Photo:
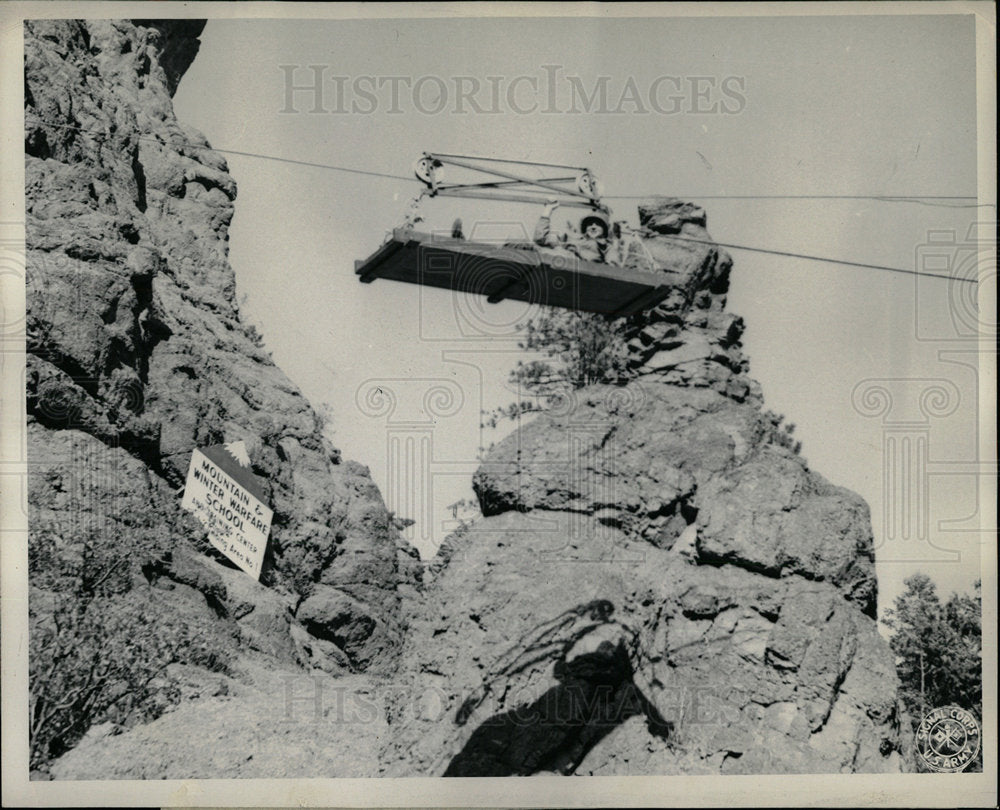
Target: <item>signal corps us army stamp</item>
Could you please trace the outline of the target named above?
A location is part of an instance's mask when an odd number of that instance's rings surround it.
[[[916,739],[916,749],[918,757],[930,769],[937,772],[961,772],[978,756],[981,740],[981,731],[979,723],[973,714],[957,706],[947,706],[935,709],[924,716],[917,730]]]

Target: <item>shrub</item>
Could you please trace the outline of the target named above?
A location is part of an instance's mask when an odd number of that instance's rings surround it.
[[[484,412],[483,426],[493,428],[504,418],[514,419],[523,414],[545,409],[568,388],[574,389],[600,383],[619,383],[627,378],[628,349],[623,334],[625,320],[611,320],[599,314],[560,309],[548,309],[541,315],[517,327],[525,336],[518,346],[523,350],[539,353],[542,358],[519,362],[509,375],[509,384],[533,398],[520,400],[490,412]]]
[[[167,533],[136,525],[109,532],[90,526],[64,538],[54,527],[36,526],[29,541],[29,724],[30,768],[44,773],[50,760],[72,748],[92,725],[111,719],[122,722],[151,720],[178,699],[176,686],[161,678],[170,663],[191,663],[213,671],[227,672],[229,661],[220,638],[209,638],[208,631],[190,627],[182,616],[149,599],[150,592],[133,590],[133,585],[169,544]]]
[[[29,631],[31,644],[29,702],[30,768],[44,771],[49,761],[70,749],[93,724],[104,721],[113,710],[117,719],[152,720],[162,711],[162,697],[153,683],[171,663],[193,663],[215,671],[225,671],[229,661],[199,632],[180,621],[172,621],[143,600],[129,597],[99,598],[84,602],[70,595],[33,592],[31,605],[45,604],[45,612],[29,611]]]
[[[802,442],[792,437],[797,426],[793,423],[784,424],[785,416],[769,410],[764,413],[764,418],[767,425],[768,441],[790,450],[796,454],[801,454]]]

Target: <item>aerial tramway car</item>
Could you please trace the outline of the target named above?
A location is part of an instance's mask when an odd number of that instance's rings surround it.
[[[383,245],[366,259],[354,263],[360,281],[368,284],[378,278],[413,283],[486,296],[491,304],[507,299],[622,317],[653,307],[668,295],[670,288],[661,274],[582,259],[562,249],[543,247],[529,241],[495,243],[465,239],[459,225],[447,234],[419,232],[416,209],[424,198],[457,197],[541,205],[548,202],[587,209],[610,222],[610,210],[601,200],[599,183],[589,169],[561,165],[433,153],[427,153],[414,164],[415,176],[425,184],[403,226],[393,230]],[[475,182],[444,184],[445,164],[492,178]],[[559,170],[561,176],[533,178],[514,173],[522,165],[542,170]]]

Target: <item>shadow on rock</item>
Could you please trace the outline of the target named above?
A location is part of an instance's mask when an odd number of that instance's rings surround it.
[[[633,682],[633,673],[625,642],[625,629],[617,623],[609,622],[590,626],[587,633],[579,636],[555,665],[553,673],[558,683],[533,702],[490,717],[476,729],[462,750],[449,763],[443,776],[495,776],[528,775],[544,771],[571,774],[593,746],[626,720],[637,715],[645,716],[649,732],[665,739],[672,727]],[[462,723],[467,715],[461,710],[456,722]]]

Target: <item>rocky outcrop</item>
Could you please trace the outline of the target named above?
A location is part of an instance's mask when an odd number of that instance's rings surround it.
[[[396,711],[397,730],[385,755],[388,775],[523,775],[542,772],[596,774],[891,772],[901,770],[902,734],[892,659],[873,622],[831,585],[797,576],[774,578],[734,565],[699,564],[694,525],[668,551],[573,512],[508,512],[485,519],[453,543],[449,557],[425,595],[426,605],[412,624],[406,663],[414,681]]]
[[[739,340],[743,324],[724,310],[731,260],[711,243],[700,208],[664,198],[640,209],[646,252],[670,268],[674,290],[660,306],[623,324],[631,362],[625,383],[563,391],[553,405],[491,450],[473,480],[484,518],[447,541],[430,567],[421,605],[412,621],[404,665],[413,674],[412,696],[397,709],[399,729],[385,755],[388,774],[523,775],[542,772],[601,774],[891,772],[903,769],[907,737],[890,650],[877,633],[874,545],[865,501],[809,469],[775,415],[763,410],[759,386],[748,378]],[[420,717],[406,710],[429,700],[437,709]]]
[[[29,426],[32,620],[46,627],[62,582],[84,593],[94,613],[113,611],[122,599],[157,605],[151,615],[175,624],[191,637],[211,626],[221,655],[261,654],[292,668],[311,664],[333,671],[392,668],[401,635],[398,587],[414,580],[411,556],[365,467],[345,460],[323,435],[323,421],[270,359],[258,335],[240,319],[227,243],[237,187],[222,156],[212,151],[203,136],[175,120],[170,96],[196,53],[203,21],[38,21],[25,24],[25,118],[27,245],[27,407]],[[210,549],[200,525],[178,507],[192,449],[244,439],[274,512],[270,546],[260,584],[235,570]],[[101,548],[115,572],[97,584],[88,581]],[[315,611],[317,600],[339,608]]]
[[[648,376],[683,387],[710,387],[735,400],[761,399],[759,386],[745,375],[748,365],[739,342],[745,327],[741,318],[725,310],[732,260],[726,252],[714,244],[706,229],[706,214],[700,207],[674,198],[660,197],[639,207],[640,231],[645,253],[658,271],[673,282],[672,292],[656,309],[630,318],[624,329],[629,355],[629,367],[635,375]]]
[[[710,389],[683,388],[646,378],[622,387],[597,387],[580,390],[573,406],[564,412],[543,414],[496,448],[475,476],[474,485],[486,517],[509,511],[564,511],[579,514],[668,550],[692,524],[697,527],[697,564],[716,566],[731,564],[775,578],[793,575],[832,583],[865,614],[874,618],[876,595],[873,543],[867,506],[859,496],[834,486],[809,469],[802,458],[774,441],[773,422],[759,411]]]

